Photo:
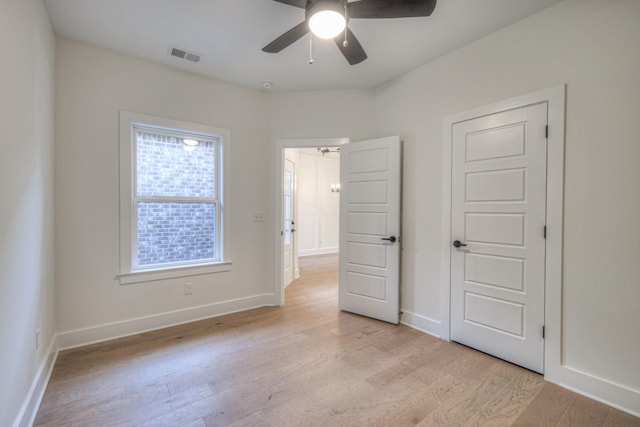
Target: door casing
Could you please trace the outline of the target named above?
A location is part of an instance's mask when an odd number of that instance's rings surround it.
[[[440,337],[450,341],[451,265],[451,247],[452,145],[452,130],[454,124],[475,118],[543,102],[548,104],[547,194],[546,201],[547,231],[545,265],[545,347],[544,354],[545,378],[553,382],[558,382],[561,375],[562,357],[561,351],[562,287],[563,200],[564,190],[565,95],[567,87],[563,84],[551,88],[484,106],[444,118],[443,163],[441,264],[442,273],[440,303]]]

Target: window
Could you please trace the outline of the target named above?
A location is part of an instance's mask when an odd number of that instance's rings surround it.
[[[120,165],[121,169],[120,198],[121,241],[120,282],[124,284],[229,270],[224,217],[229,214],[223,196],[228,196],[223,173],[229,157],[229,130],[126,112],[120,112]]]

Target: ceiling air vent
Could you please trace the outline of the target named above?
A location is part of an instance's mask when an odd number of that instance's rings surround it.
[[[197,54],[186,50],[169,46],[169,54],[172,56],[187,60],[196,63],[200,62],[202,55]]]

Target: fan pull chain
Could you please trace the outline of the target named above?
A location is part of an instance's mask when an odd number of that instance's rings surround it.
[[[344,4],[344,10],[345,10],[344,14],[345,22],[345,31],[343,45],[344,48],[348,47],[349,44],[347,38],[348,18],[348,13],[347,6],[348,2]]]
[[[309,49],[309,62],[308,62],[311,66],[314,62],[313,55],[313,36],[314,35],[310,34]]]

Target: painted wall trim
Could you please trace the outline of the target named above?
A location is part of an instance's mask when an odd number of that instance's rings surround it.
[[[442,338],[440,334],[441,328],[441,322],[401,308],[402,313],[401,318],[401,323],[412,328],[422,332],[433,336],[437,338]]]
[[[58,349],[64,350],[128,336],[219,316],[266,306],[273,306],[277,304],[274,294],[259,294],[246,297],[157,314],[85,328],[62,332],[58,334]]]
[[[13,423],[13,427],[29,427],[33,425],[52,372],[54,366],[57,359],[58,353],[57,334],[52,337],[44,357],[33,379],[31,386],[18,415]]]

